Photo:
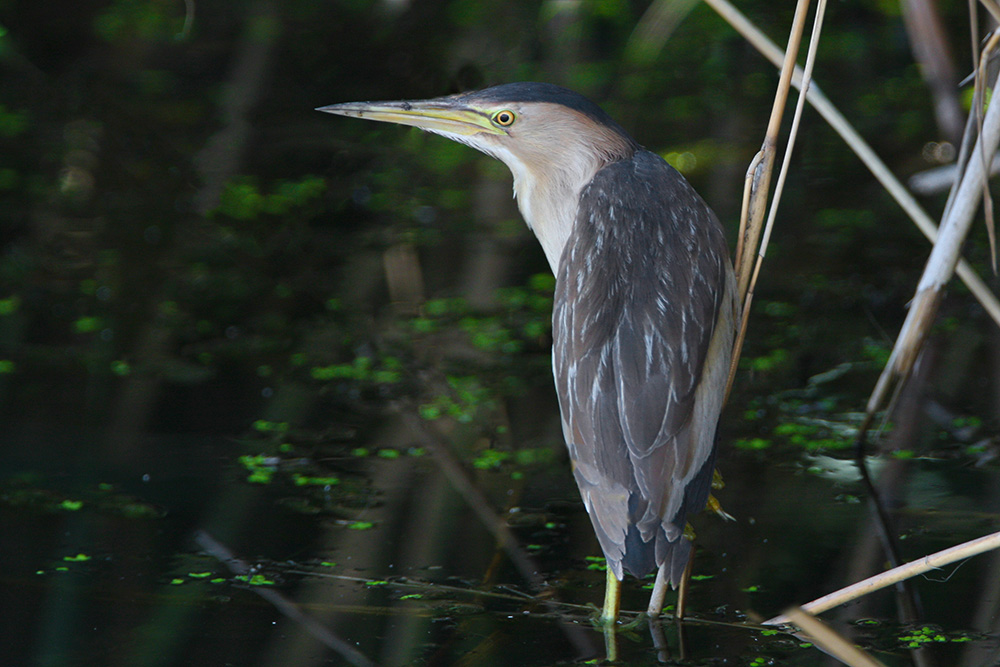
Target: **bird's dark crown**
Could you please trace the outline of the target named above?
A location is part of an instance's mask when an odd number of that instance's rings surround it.
[[[630,138],[627,132],[596,104],[577,92],[554,84],[538,82],[517,82],[502,84],[457,96],[465,101],[483,103],[498,103],[509,102],[526,103],[539,102],[557,104],[584,114],[596,122],[609,127],[624,136]]]

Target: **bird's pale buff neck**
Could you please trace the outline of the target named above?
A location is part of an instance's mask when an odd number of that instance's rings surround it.
[[[554,273],[558,274],[559,262],[564,247],[576,222],[581,191],[601,168],[612,162],[630,158],[638,148],[630,138],[595,122],[586,115],[559,105],[535,104],[531,108],[519,109],[520,119],[507,137],[500,137],[488,147],[476,146],[504,162],[512,172],[514,193],[521,214],[536,236]]]

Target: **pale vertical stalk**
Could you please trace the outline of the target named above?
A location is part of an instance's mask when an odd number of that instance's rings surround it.
[[[908,375],[922,347],[941,300],[943,287],[952,278],[963,245],[979,205],[983,186],[987,177],[987,166],[982,160],[970,159],[951,207],[941,226],[909,310],[885,369],[880,376],[867,405],[868,412],[873,413],[881,407],[894,380]],[[1000,95],[991,98],[982,126],[982,133],[977,140],[973,154],[992,156],[1000,142]],[[984,51],[984,63],[990,52]]]
[[[994,0],[980,0],[980,2],[988,11],[996,22],[1000,24],[1000,5]],[[975,12],[970,12],[970,13],[975,20]],[[973,40],[978,39],[978,32],[973,34],[977,36]],[[974,1],[969,4],[974,6]]]
[[[779,132],[795,66],[795,59],[800,46],[810,0],[798,0],[787,47],[784,56],[779,82],[763,144],[760,150],[761,160],[755,162],[756,168],[746,175],[752,182],[749,199],[744,201],[744,209],[748,211],[746,215],[747,225],[738,241],[735,266],[738,283],[737,294],[742,303],[749,288],[751,271],[755,252],[759,244],[775,158]]]
[[[806,59],[806,65],[799,84],[801,92],[797,101],[789,136],[773,198],[757,251],[757,258],[745,292],[737,292],[743,300],[741,318],[734,345],[726,391],[727,397],[734,381],[741,351],[747,329],[754,290],[764,258],[785,183],[805,102],[812,78],[816,52],[821,34],[826,5],[826,0],[821,0],[818,4]],[[754,246],[742,246],[738,252],[738,262],[744,263],[739,254],[748,252]],[[741,217],[741,241],[743,237],[742,230],[745,224],[745,217]],[[742,274],[739,285],[743,285]],[[752,164],[758,161],[756,156]],[[761,196],[762,201],[767,196]]]
[[[798,0],[795,14],[781,68],[778,85],[762,147],[752,160],[745,178],[744,197],[741,213],[741,220],[734,265],[737,281],[737,298],[742,305],[741,311],[742,315],[737,323],[729,371],[724,396],[727,400],[733,384],[747,327],[752,288],[759,270],[759,264],[755,266],[755,256],[764,226],[764,218],[783,114],[796,68],[795,61],[800,46],[809,4],[808,0]]]
[[[776,216],[787,175],[797,136],[803,110],[810,84],[815,63],[815,56],[821,34],[827,1],[819,0],[812,30],[804,71],[802,77],[800,94],[797,100],[787,145],[771,205],[758,252],[758,265],[763,261]],[[753,287],[751,283],[751,294]]]

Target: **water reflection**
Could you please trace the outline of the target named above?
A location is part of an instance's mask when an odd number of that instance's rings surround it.
[[[353,659],[355,664],[546,664],[605,656],[605,636],[590,620],[603,586],[603,571],[587,569],[583,556],[600,554],[562,462],[520,470],[512,466],[464,474],[495,520],[506,526],[512,545],[500,546],[497,532],[444,471],[437,455],[352,458],[345,447],[318,448],[364,491],[354,502],[332,501],[331,486],[313,488],[290,481],[308,464],[291,456],[275,463],[275,476],[268,484],[250,483],[247,468],[232,464],[249,443],[222,439],[163,438],[146,441],[146,456],[114,469],[87,459],[85,442],[57,431],[20,431],[4,447],[21,473],[4,481],[1,517],[7,532],[5,606],[30,622],[31,633],[11,631],[11,655],[34,664],[322,664]],[[802,648],[797,640],[741,627],[748,617],[771,615],[790,601],[802,602],[847,583],[879,559],[864,503],[844,500],[858,485],[811,474],[805,457],[767,458],[730,449],[722,462],[728,484],[721,495],[737,522],[698,517],[699,546],[688,622],[682,630],[669,621],[650,629],[644,621],[617,634],[617,657],[634,664],[694,664],[721,657],[778,660],[783,664],[816,664],[815,649]],[[995,515],[975,511],[984,502],[977,493],[997,489],[996,471],[931,460],[893,461],[893,468],[907,468],[905,489],[917,500],[935,498],[930,512],[912,503],[902,515],[907,560],[973,535],[991,525]],[[996,648],[995,636],[975,634],[995,620],[995,556],[985,556],[918,582],[938,664],[983,664]],[[842,630],[890,664],[904,664],[913,631],[894,625],[892,595],[882,592],[832,612]],[[382,431],[372,450],[427,441],[402,422]],[[643,609],[647,593],[630,580],[623,608]],[[513,548],[533,569],[526,574],[509,558]],[[955,590],[969,590],[969,605],[954,606]]]

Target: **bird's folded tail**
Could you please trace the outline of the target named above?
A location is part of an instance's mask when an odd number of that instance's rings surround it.
[[[625,551],[622,560],[623,569],[640,578],[657,569],[660,563],[665,564],[669,582],[674,589],[679,585],[690,556],[692,544],[688,538],[682,535],[671,541],[661,529],[657,531],[654,544],[643,543],[638,529],[631,525],[625,540]]]
[[[668,541],[662,533],[657,534],[655,554],[657,562],[664,564],[669,582],[675,590],[681,582],[691,554],[692,542],[683,536],[673,541]]]

